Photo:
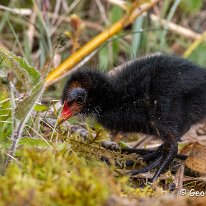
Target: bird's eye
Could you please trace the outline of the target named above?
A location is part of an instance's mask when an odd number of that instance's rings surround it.
[[[78,96],[75,98],[75,102],[79,104],[82,104],[84,101],[84,97],[82,96]]]

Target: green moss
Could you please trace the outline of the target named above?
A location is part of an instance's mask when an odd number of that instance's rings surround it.
[[[102,205],[108,197],[109,194],[113,188],[111,184],[115,184],[115,180],[110,169],[107,168],[103,163],[99,163],[94,166],[87,163],[85,159],[79,157],[73,153],[69,152],[65,149],[58,151],[46,149],[48,150],[31,149],[23,149],[19,165],[15,162],[11,163],[7,169],[5,175],[0,177],[0,205],[15,205],[15,206],[28,204],[29,205],[76,205],[80,206],[86,205],[91,206]]]

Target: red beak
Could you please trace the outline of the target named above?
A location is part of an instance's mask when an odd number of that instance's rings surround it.
[[[71,111],[70,106],[69,108],[66,102],[64,102],[64,103],[61,115],[62,117],[62,118],[66,119],[70,118],[73,114],[72,109]]]
[[[57,121],[58,126],[59,125],[68,119],[72,116],[73,116],[73,112],[71,108],[67,105],[67,101],[66,103],[65,101],[62,109],[61,114]]]

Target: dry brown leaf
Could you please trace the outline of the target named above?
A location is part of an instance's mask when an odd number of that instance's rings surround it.
[[[190,154],[187,159],[186,158],[185,164],[188,168],[194,171],[199,173],[201,175],[206,175],[206,146],[202,145],[197,142],[193,145],[193,146],[192,150]]]

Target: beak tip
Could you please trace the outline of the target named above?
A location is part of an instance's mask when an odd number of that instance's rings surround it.
[[[62,109],[61,113],[57,120],[57,124],[58,126],[68,119],[72,116],[73,116],[73,112],[72,112],[71,108],[69,108],[66,102],[65,102]]]

